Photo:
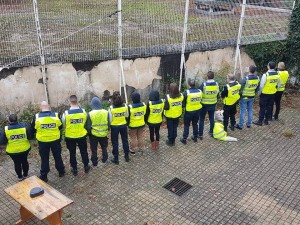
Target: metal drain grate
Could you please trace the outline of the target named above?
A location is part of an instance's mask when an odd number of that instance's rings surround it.
[[[183,181],[178,178],[174,178],[169,182],[163,186],[163,187],[179,196],[183,195],[186,192],[193,186]]]

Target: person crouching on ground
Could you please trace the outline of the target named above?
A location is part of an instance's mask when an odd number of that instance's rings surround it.
[[[228,136],[227,137],[227,133],[224,129],[223,120],[223,110],[221,111],[219,110],[214,113],[215,117],[215,122],[213,130],[213,137],[218,140],[225,141],[237,141],[237,138],[232,137]]]
[[[235,79],[234,75],[232,74],[228,74],[227,76],[227,80],[228,84],[226,85],[221,93],[221,97],[223,98],[224,108],[224,123],[223,121],[224,127],[224,129],[227,133],[228,122],[229,124],[229,117],[230,119],[230,128],[233,132],[234,131],[235,123],[236,125],[235,115],[237,111],[236,106],[240,98],[240,94],[239,94],[241,86]]]
[[[108,111],[102,108],[102,104],[99,98],[97,97],[93,97],[90,104],[92,111],[89,112],[87,116],[87,131],[89,136],[91,152],[91,159],[93,166],[93,167],[97,167],[98,163],[98,159],[97,152],[98,143],[100,144],[102,151],[102,163],[107,164],[108,164],[108,154],[107,150],[108,144],[108,140],[107,135],[108,137],[109,123],[109,116]]]
[[[114,91],[112,97],[112,104],[109,109],[110,126],[111,130],[111,140],[113,148],[112,153],[114,158],[112,159],[112,163],[117,164],[119,164],[119,158],[118,141],[118,137],[119,133],[120,133],[122,141],[124,153],[125,161],[129,163],[129,152],[128,135],[126,118],[128,117],[128,109],[127,105],[123,103],[122,96],[121,98],[120,92],[116,91]]]
[[[145,117],[148,125],[149,127],[151,146],[152,151],[153,150],[157,150],[159,148],[160,134],[160,129],[162,122],[163,118],[164,100],[160,99],[159,92],[155,90],[152,90],[149,95],[149,102],[147,105],[146,113]]]
[[[177,136],[177,130],[179,122],[179,119],[182,114],[182,109],[183,95],[179,92],[179,88],[177,84],[175,83],[171,83],[170,86],[169,91],[170,93],[165,97],[164,116],[166,117],[168,133],[168,140],[166,140],[166,144],[169,146],[174,146],[175,144],[175,140]]]
[[[190,79],[188,80],[189,90],[186,90],[183,94],[184,98],[183,103],[183,107],[185,108],[184,121],[184,128],[183,137],[180,141],[184,144],[185,144],[189,134],[189,130],[190,124],[192,121],[193,135],[191,138],[194,142],[197,142],[198,134],[198,122],[200,113],[200,109],[202,108],[201,100],[202,96],[202,91],[199,89],[195,88],[195,81],[194,79]]]
[[[14,163],[14,167],[19,181],[28,178],[29,164],[27,158],[31,148],[29,140],[33,138],[32,134],[29,127],[23,123],[18,123],[17,115],[11,114],[8,119],[10,125],[5,126],[4,130],[1,134],[0,139],[0,144],[6,145],[6,153],[10,156]]]
[[[140,101],[140,94],[136,92],[131,93],[131,98],[133,103],[128,106],[128,110],[129,114],[128,119],[129,134],[131,146],[130,153],[133,155],[135,155],[137,151],[143,151],[145,147],[144,144],[144,135],[145,131],[144,130],[145,124],[146,104]]]

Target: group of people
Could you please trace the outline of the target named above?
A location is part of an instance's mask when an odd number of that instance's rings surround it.
[[[228,126],[233,132],[235,128],[243,129],[246,111],[248,112],[247,128],[250,128],[252,123],[260,126],[273,119],[273,109],[274,101],[276,106],[274,117],[277,121],[280,111],[280,100],[289,76],[282,61],[278,65],[278,71],[274,62],[269,62],[268,71],[259,79],[255,66],[250,66],[248,75],[239,83],[231,73],[227,75],[227,84],[220,93],[218,84],[214,79],[214,74],[211,70],[207,74],[207,80],[197,88],[195,80],[189,78],[188,83],[189,88],[181,94],[177,83],[170,83],[169,92],[162,100],[158,91],[152,90],[149,95],[149,100],[147,104],[141,101],[139,92],[131,93],[131,104],[125,104],[119,92],[115,91],[111,97],[111,104],[108,110],[104,109],[100,100],[97,96],[92,99],[90,105],[92,110],[87,112],[79,106],[76,94],[69,97],[70,109],[65,111],[61,117],[56,113],[51,111],[47,102],[43,101],[40,106],[41,112],[35,115],[30,127],[23,123],[19,123],[16,114],[11,114],[8,119],[9,124],[0,135],[0,144],[6,144],[6,152],[13,160],[18,179],[22,180],[28,176],[29,165],[27,159],[28,153],[31,149],[29,140],[35,136],[37,140],[41,162],[40,178],[47,183],[50,169],[49,162],[50,150],[54,158],[59,177],[65,176],[65,167],[61,155],[62,150],[61,143],[62,136],[64,136],[70,159],[71,171],[74,176],[78,175],[76,152],[78,146],[84,168],[84,172],[88,173],[91,167],[89,161],[91,160],[93,167],[97,167],[99,162],[97,151],[99,142],[102,150],[102,157],[101,162],[105,165],[109,163],[108,154],[108,135],[110,129],[112,148],[112,163],[119,164],[119,133],[122,140],[125,161],[129,162],[130,156],[145,149],[145,124],[149,126],[150,140],[150,146],[151,150],[158,150],[160,143],[160,128],[165,116],[168,131],[166,145],[174,147],[180,118],[184,112],[183,120],[184,126],[183,136],[179,141],[186,145],[189,134],[189,129],[191,122],[193,132],[191,136],[192,141],[203,140],[204,124],[206,113],[210,120],[209,135],[221,140],[227,132]],[[214,115],[219,94],[223,100],[224,119],[222,127],[215,125]],[[259,104],[260,108],[258,121],[252,122],[254,97],[259,92],[260,99]],[[237,124],[235,119],[238,101],[240,105],[240,118]],[[87,148],[87,136],[89,137],[91,156],[90,160]]]

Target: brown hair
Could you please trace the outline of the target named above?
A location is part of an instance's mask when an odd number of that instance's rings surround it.
[[[180,96],[179,88],[177,84],[175,83],[171,83],[170,86],[169,90],[170,92],[169,94],[171,98],[176,98]]]
[[[69,101],[73,104],[77,104],[77,96],[75,95],[71,95],[69,99]]]
[[[208,79],[214,79],[214,72],[210,71],[208,71],[207,75]]]
[[[119,91],[115,91],[114,93],[113,91],[112,99],[113,105],[116,106],[121,106],[119,105],[123,104],[123,101]]]

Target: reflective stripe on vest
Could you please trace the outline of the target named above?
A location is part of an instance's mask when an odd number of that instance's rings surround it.
[[[266,76],[266,82],[262,90],[262,93],[265,94],[275,94],[277,91],[277,85],[279,81],[280,77],[279,77],[278,73],[274,74],[269,74],[267,71]]]
[[[65,111],[65,118],[66,124],[65,133],[65,137],[70,138],[80,138],[84,137],[87,133],[86,128],[85,130],[85,125],[87,117],[87,115],[84,109],[81,110],[84,112],[79,113],[69,114],[69,110]]]
[[[14,154],[24,152],[30,149],[30,144],[27,138],[25,126],[21,128],[12,129],[8,129],[8,126],[5,126],[5,134],[8,141],[6,148],[6,152],[9,153]]]
[[[201,103],[204,104],[216,104],[217,102],[217,96],[219,92],[219,87],[217,81],[216,83],[215,81],[216,85],[206,85],[206,81],[203,85],[203,93]]]
[[[115,108],[112,106],[110,106],[110,110],[112,115],[112,120],[111,125],[116,126],[125,125],[126,123],[126,114],[128,110],[127,106],[125,103],[124,106],[116,108]]]
[[[136,127],[140,127],[145,125],[145,121],[144,119],[146,112],[146,106],[144,102],[143,105],[138,107],[133,108],[132,105],[129,105],[130,111],[130,119],[129,124],[128,126],[132,128]]]
[[[153,105],[151,101],[149,101],[149,107],[150,111],[148,119],[148,123],[155,124],[163,123],[162,122],[162,115],[164,107],[164,102],[165,101],[161,100],[162,102],[158,104]]]
[[[279,89],[278,87],[277,91],[284,91],[285,89],[285,87],[289,77],[289,75],[288,71],[278,71],[278,73],[281,79],[281,83]]]
[[[240,95],[239,93],[241,86],[238,82],[235,83],[238,83],[233,86],[229,86],[231,85],[227,84],[228,95],[229,96],[224,98],[223,103],[226,105],[233,105],[240,99]]]
[[[198,89],[196,90],[199,92],[191,93],[190,94],[190,90],[187,90],[187,94],[186,107],[186,111],[188,111],[189,112],[198,110],[202,108],[201,100],[202,96],[202,91]]]
[[[246,81],[242,94],[243,97],[254,97],[255,95],[255,90],[257,89],[259,82],[259,78],[257,75],[255,79],[250,79],[248,78],[250,77],[246,76]]]
[[[97,137],[106,137],[108,134],[108,111],[104,109],[99,109],[101,110],[92,110],[89,114],[91,121],[91,134]]]
[[[168,118],[177,118],[181,116],[182,112],[182,102],[184,98],[182,94],[180,94],[180,96],[176,98],[170,98],[169,94],[168,96],[167,94],[167,100],[169,104],[169,110],[164,110],[164,115]]]
[[[215,122],[214,126],[213,133],[214,138],[221,140],[226,140],[227,134],[226,130],[225,132],[224,130],[224,126],[223,124],[219,122]]]
[[[60,132],[59,128],[62,124],[60,119],[59,118],[57,113],[52,112],[49,116],[41,117],[40,118],[40,114],[36,114],[35,125],[35,129],[37,130],[36,134],[36,138],[38,141],[45,142],[51,142],[60,139]]]

